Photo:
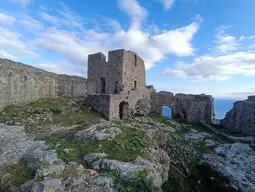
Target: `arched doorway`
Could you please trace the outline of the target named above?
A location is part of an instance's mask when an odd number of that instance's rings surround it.
[[[129,115],[129,106],[128,102],[123,101],[123,103],[122,101],[119,105],[119,118],[122,119],[128,119]]]
[[[165,117],[169,119],[172,119],[173,115],[173,111],[171,107],[167,106],[162,106],[162,109],[161,114]]]

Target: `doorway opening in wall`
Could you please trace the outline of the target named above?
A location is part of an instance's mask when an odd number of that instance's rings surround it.
[[[171,107],[167,106],[162,106],[162,115],[167,118],[170,119],[172,119],[173,115],[173,111]]]
[[[128,117],[129,110],[129,106],[128,102],[123,101],[123,103],[122,101],[119,105],[119,118],[122,119],[127,119]]]
[[[102,94],[105,94],[106,92],[106,78],[100,78],[100,91],[101,89],[100,93]]]

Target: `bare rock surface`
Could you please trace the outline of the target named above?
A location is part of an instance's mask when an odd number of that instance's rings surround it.
[[[104,122],[97,124],[93,125],[86,129],[81,131],[77,132],[75,136],[80,137],[84,139],[93,140],[97,140],[101,141],[107,139],[113,139],[119,134],[123,132],[117,127],[117,125],[111,122]]]
[[[146,172],[148,172],[147,178],[152,178],[155,186],[160,188],[162,184],[167,180],[168,176],[168,168],[170,167],[164,167],[159,163],[155,164],[151,162],[150,161],[140,157],[137,157],[134,161],[130,162],[123,162],[115,160],[101,159],[98,160],[93,163],[93,168],[96,169],[108,170],[117,172],[122,178],[127,179],[132,179],[136,177],[141,173]],[[169,157],[166,155],[164,160],[168,163],[169,163]]]
[[[254,149],[247,144],[237,143],[232,144],[223,144],[219,146],[215,149],[215,153],[207,154],[203,155],[201,163],[208,165],[219,172],[223,175],[230,179],[231,183],[236,189],[240,188],[243,192],[251,192],[255,191],[255,153]]]
[[[0,167],[3,166],[14,163],[20,160],[25,153],[32,147],[36,144],[36,142],[34,143],[32,139],[27,137],[26,133],[24,131],[24,127],[20,126],[9,126],[4,124],[0,124],[0,153],[1,151],[0,160]]]
[[[60,160],[50,165],[46,164],[41,164],[37,170],[36,169],[35,179],[28,181],[22,185],[17,187],[17,186],[12,187],[11,190],[13,192],[76,192],[83,191],[87,192],[91,191],[114,192],[113,185],[113,179],[106,176],[102,176],[97,172],[95,170],[93,175],[90,174],[89,170],[85,169],[81,164],[73,162],[64,163]],[[43,181],[37,181],[39,177]]]
[[[100,159],[107,157],[107,154],[103,153],[92,153],[88,154],[83,158],[86,163],[92,163],[97,160]]]
[[[191,129],[190,132],[185,135],[186,139],[188,139],[192,140],[196,142],[202,141],[207,138],[211,138],[211,135],[205,132],[198,132],[197,130]]]

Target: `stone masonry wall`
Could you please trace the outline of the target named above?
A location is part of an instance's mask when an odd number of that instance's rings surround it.
[[[238,101],[233,104],[233,108],[228,112],[227,113],[225,117],[221,122],[222,125],[227,129],[232,132],[240,133],[243,135],[251,136],[255,136],[255,96],[249,96],[247,100],[243,101]]]
[[[145,76],[146,78],[145,71],[145,67],[144,62],[135,52],[129,51],[125,51],[124,58],[124,63],[123,65],[124,69],[124,73],[123,77],[124,81],[124,93],[128,93],[131,90],[136,90],[134,89],[140,90],[145,88],[146,87],[146,83]]]
[[[81,77],[75,76],[62,75],[58,75],[58,96],[75,97],[82,97],[94,92],[93,85],[90,83],[88,83],[87,79]]]
[[[151,92],[151,105],[152,107],[151,111],[155,111],[156,112],[161,113],[162,109],[162,106],[169,106],[172,110],[173,116],[174,118],[181,117],[185,119],[187,121],[193,123],[197,123],[200,121],[204,121],[208,123],[215,123],[214,114],[214,100],[212,96],[202,94],[202,95],[180,94],[178,94],[174,95],[173,93],[164,91],[158,93],[157,94],[155,90]]]
[[[93,95],[88,95],[86,98],[86,99],[85,103],[87,107],[91,107],[92,108],[98,112],[102,113],[105,117],[109,117],[110,103],[111,95],[107,94],[108,95],[104,94],[104,95],[95,94]],[[111,120],[110,117],[109,120]]]
[[[88,58],[88,81],[90,82],[94,82],[96,90],[94,91],[98,94],[101,94],[102,85],[101,84],[101,79],[105,79],[105,92],[102,94],[117,94],[121,92],[123,88],[123,83],[122,79],[123,75],[123,64],[124,54],[123,50],[118,50],[114,51],[110,51],[108,55],[108,62],[106,62],[106,56],[102,53],[98,53],[89,55]]]
[[[34,101],[43,98],[52,98],[60,96],[74,97],[78,97],[87,95],[87,92],[91,90],[91,86],[87,82],[85,78],[63,75],[59,75],[52,73],[30,66],[20,63],[5,59],[0,59],[0,108],[7,105]]]

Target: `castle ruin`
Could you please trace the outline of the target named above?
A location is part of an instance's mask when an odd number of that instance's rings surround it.
[[[170,92],[156,92],[153,86],[146,86],[146,78],[144,61],[134,52],[121,49],[108,52],[108,61],[106,61],[106,56],[102,53],[92,54],[88,56],[88,70],[87,79],[80,77],[64,75],[59,75],[52,73],[33,67],[5,59],[0,59],[0,108],[9,105],[30,102],[43,98],[68,97],[74,98],[79,97],[84,97],[86,105],[101,113],[110,120],[127,119],[131,119],[137,116],[147,116],[149,112],[153,111],[161,113],[163,106],[168,106],[172,108],[174,118],[181,117],[188,122],[195,123],[202,121],[209,123],[214,123],[214,101],[211,95],[200,95],[174,94]]]

